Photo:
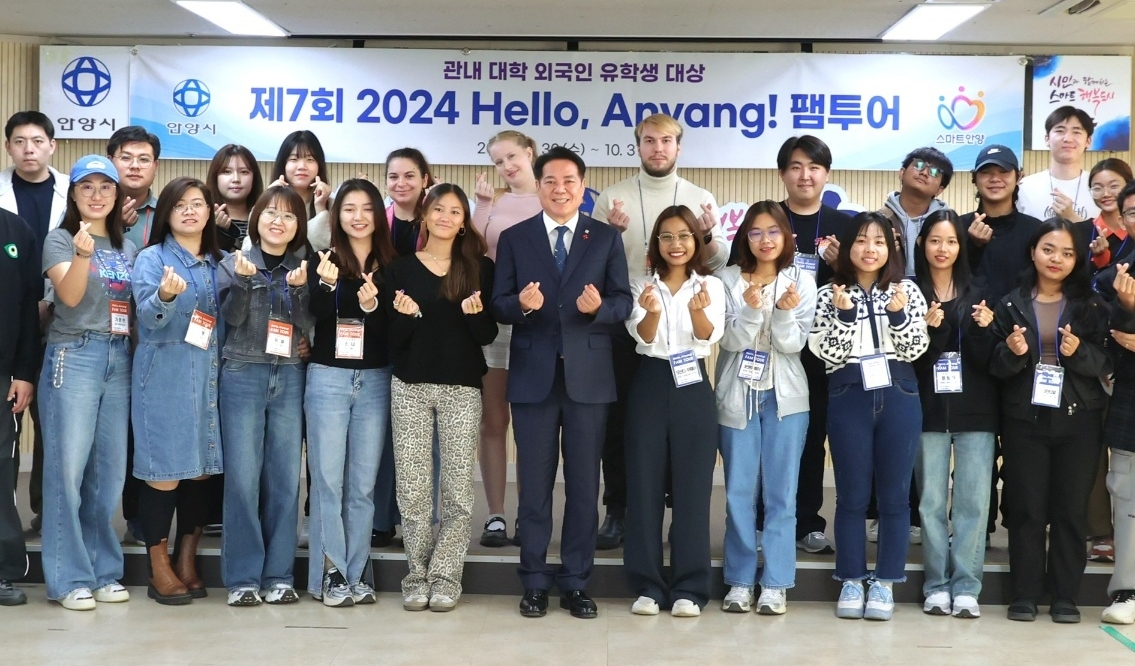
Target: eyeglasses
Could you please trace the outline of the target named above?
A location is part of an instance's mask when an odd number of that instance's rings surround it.
[[[766,231],[762,231],[757,229],[752,229],[747,232],[747,237],[750,242],[760,243],[765,238],[774,242],[781,237],[781,232],[779,228],[771,228]]]
[[[667,233],[659,234],[657,237],[661,244],[670,244],[676,241],[683,243],[695,237],[693,233],[683,232],[676,235],[675,234]]]
[[[275,209],[266,209],[261,213],[261,217],[266,217],[271,221],[282,220],[287,224],[292,224],[296,223],[298,218],[295,214],[282,212]]]
[[[173,211],[179,214],[183,214],[191,210],[195,212],[203,210],[207,208],[206,202],[196,201],[188,204],[178,204],[173,207]]]
[[[1129,209],[1122,212],[1121,216],[1125,222],[1135,225],[1135,209]]]
[[[115,197],[116,185],[113,183],[103,183],[97,186],[91,183],[81,183],[76,188],[81,195],[87,198],[92,198],[97,191],[101,197]]]
[[[1090,188],[1090,192],[1093,197],[1097,197],[1105,195],[1113,195],[1118,193],[1122,190],[1123,186],[1117,183],[1105,187],[1101,185],[1095,185]]]
[[[932,178],[939,178],[942,174],[942,169],[936,166],[931,166],[924,160],[919,159],[912,161],[911,165],[915,170],[920,172],[924,171]]]
[[[130,166],[136,164],[142,168],[147,168],[153,165],[155,160],[148,156],[117,155],[113,159],[117,162],[125,166]]]

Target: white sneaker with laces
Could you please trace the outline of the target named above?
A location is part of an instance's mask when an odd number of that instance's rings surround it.
[[[636,615],[655,616],[659,614],[659,605],[654,599],[644,596],[639,596],[632,605],[631,612]]]
[[[892,618],[894,606],[892,583],[874,580],[870,583],[863,617],[868,620],[887,621]]]
[[[96,602],[107,603],[120,603],[129,601],[130,595],[127,589],[119,583],[115,582],[106,585],[93,591],[93,597]]]
[[[276,582],[271,587],[260,591],[261,595],[265,603],[272,604],[290,604],[298,602],[298,595],[292,586],[283,582]]]
[[[867,530],[867,541],[873,543],[877,543],[878,539],[879,523],[878,519],[872,519]]]
[[[975,596],[964,594],[960,594],[953,598],[953,603],[952,616],[964,619],[974,619],[980,617],[980,607]]]
[[[354,598],[353,591],[337,568],[331,568],[324,574],[321,593],[321,600],[324,605],[330,607],[343,607],[352,606],[357,602]]]
[[[1102,621],[1113,624],[1131,624],[1135,623],[1135,590],[1120,590],[1112,595],[1112,604],[1103,611],[1101,617]]]
[[[670,614],[674,617],[696,617],[700,616],[700,607],[692,601],[687,599],[679,599],[673,603]]]
[[[930,615],[945,616],[951,613],[952,598],[949,592],[944,590],[940,590],[932,593],[926,597],[923,608],[923,612]]]
[[[783,615],[786,611],[786,590],[780,589],[763,589],[757,602],[758,614],[765,615]]]
[[[361,581],[350,586],[350,594],[355,604],[372,604],[376,603],[376,594],[374,589],[365,582]]]
[[[65,608],[69,610],[81,611],[94,610],[96,606],[95,600],[91,592],[88,588],[80,588],[70,592],[58,602]]]
[[[752,586],[734,585],[730,589],[723,602],[722,606],[722,610],[726,612],[745,613],[750,612],[754,594]]]
[[[427,609],[429,605],[429,599],[426,595],[420,594],[412,594],[404,596],[403,610],[412,611],[422,611]]]
[[[837,601],[836,616],[843,619],[862,619],[864,615],[864,596],[863,585],[861,581],[844,581],[842,587],[841,592]]]

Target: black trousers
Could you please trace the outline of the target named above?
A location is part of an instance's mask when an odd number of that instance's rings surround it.
[[[1036,423],[1006,416],[1002,423],[1004,520],[1008,532],[1010,569],[1013,593],[1016,598],[1040,599],[1047,589],[1054,598],[1074,600],[1078,594],[1086,562],[1085,548],[1088,499],[1095,476],[1101,449],[1102,412],[1086,411],[1068,415],[1066,410],[1042,408]],[[1046,525],[1049,526],[1047,552],[1045,547]]]
[[[653,598],[663,607],[670,607],[677,599],[687,599],[704,607],[708,601],[711,568],[709,543],[710,499],[719,438],[714,394],[703,364],[699,363],[704,381],[680,388],[675,387],[669,361],[643,356],[631,386],[627,402],[626,441],[627,482],[627,517],[624,550],[624,571],[631,589],[637,595]],[[663,570],[663,526],[666,492],[673,493],[670,575]]]
[[[3,402],[0,406],[0,580],[18,580],[26,574],[28,563],[22,525],[15,504],[15,481],[18,468],[16,464],[18,447],[17,420],[23,415],[12,415],[10,402]],[[0,390],[6,396],[11,384],[10,377],[0,376]]]
[[[796,504],[796,535],[797,541],[812,532],[823,532],[826,528],[826,521],[820,514],[824,499],[824,469],[826,454],[828,399],[828,381],[823,362],[805,348],[801,356],[808,383],[810,416],[799,471]]]
[[[602,471],[604,488],[603,501],[608,513],[621,517],[625,514],[627,500],[627,488],[625,450],[625,437],[628,394],[641,358],[635,350],[636,344],[631,336],[621,327],[612,337],[612,351],[617,399],[609,408],[602,454]]]

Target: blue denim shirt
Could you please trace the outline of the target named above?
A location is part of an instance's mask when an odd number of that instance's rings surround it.
[[[301,335],[314,326],[314,318],[309,311],[309,292],[306,280],[299,288],[286,285],[286,274],[300,266],[301,260],[294,252],[286,252],[281,263],[269,273],[260,246],[252,246],[246,257],[258,269],[255,274],[247,277],[237,275],[234,269],[235,255],[228,256],[221,263],[218,278],[222,314],[229,327],[222,355],[226,359],[253,363],[300,364],[298,345]],[[268,322],[273,319],[293,324],[291,356],[287,357],[266,353]]]
[[[136,258],[132,278],[136,303],[138,344],[135,352],[132,379],[132,419],[135,437],[135,476],[149,480],[176,480],[221,472],[222,451],[218,407],[218,379],[225,328],[219,316],[217,281],[219,262],[209,256],[199,259],[188,252],[169,235],[162,244],[145,248]],[[195,309],[217,319],[209,350],[205,350],[184,341]],[[170,266],[187,284],[186,290],[168,303],[159,300],[158,291],[165,266]]]

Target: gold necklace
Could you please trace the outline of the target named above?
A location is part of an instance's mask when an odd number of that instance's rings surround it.
[[[446,276],[448,272],[442,265],[441,261],[430,252],[423,247],[423,250],[438,266],[442,271],[441,275],[442,277]],[[452,258],[447,258],[443,261],[450,261]]]

